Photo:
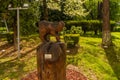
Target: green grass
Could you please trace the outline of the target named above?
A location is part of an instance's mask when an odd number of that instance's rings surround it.
[[[0,27],[0,31],[5,30],[6,30],[6,27]]]
[[[112,34],[114,46],[108,49],[105,49],[101,48],[101,43],[102,39],[98,37],[89,36],[89,37],[80,36],[80,40],[79,43],[80,47],[78,53],[73,55],[67,55],[67,64],[72,64],[78,66],[82,74],[83,73],[88,79],[89,80],[120,80],[120,46],[120,32],[113,32]],[[34,51],[27,54],[27,55],[21,58],[21,60],[16,59],[14,60],[10,60],[12,59],[8,57],[4,58],[0,58],[0,80],[21,80],[19,79],[29,72],[33,71],[37,67],[36,62],[36,55],[35,57],[36,52]],[[36,42],[38,43],[40,38],[35,38],[35,40],[28,39],[25,41],[23,42],[27,44],[27,42],[31,42],[30,45],[33,46],[32,44],[35,44],[36,46]],[[24,46],[26,44],[23,44],[23,45]],[[52,36],[51,40],[53,38]],[[36,39],[38,40],[37,42]],[[32,54],[34,55],[31,55]]]
[[[29,58],[31,59],[27,58],[22,61],[23,60],[17,60],[17,59],[14,61],[9,61],[1,64],[0,67],[0,80],[20,80],[21,77],[26,76],[24,75],[31,71],[35,69],[36,67],[36,58],[34,57],[31,58]]]
[[[112,32],[113,42],[115,44],[112,48],[114,48],[114,52],[113,49],[103,50],[105,49],[101,48],[101,43],[102,39],[101,38],[85,37],[80,37],[80,41],[79,43],[81,47],[79,51],[76,55],[72,56],[74,55],[69,56],[71,55],[66,56],[68,57],[67,60],[67,64],[73,64],[79,67],[82,71],[84,75],[88,77],[89,80],[119,80],[120,78],[120,35],[119,37],[120,33],[118,32],[114,32],[113,34]],[[115,57],[114,56],[114,55],[118,57],[117,58]],[[108,51],[110,52],[107,52]]]

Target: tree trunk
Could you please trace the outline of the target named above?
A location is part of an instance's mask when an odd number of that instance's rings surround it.
[[[47,5],[47,1],[45,0],[43,0],[43,18],[44,20],[48,20],[48,12]]]
[[[13,37],[14,35],[14,49],[17,50],[17,17],[15,15],[14,20],[13,27],[14,33]]]
[[[112,43],[111,37],[110,24],[109,11],[109,0],[103,0],[103,21],[102,34],[102,43],[103,47],[109,47]]]
[[[42,43],[37,49],[37,60],[38,80],[66,80],[66,58],[65,49],[65,45],[63,43],[59,43],[58,41],[58,43],[54,42],[49,42],[45,43]]]

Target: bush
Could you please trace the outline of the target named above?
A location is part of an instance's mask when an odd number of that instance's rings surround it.
[[[79,36],[81,35],[77,34],[65,34],[64,36],[64,40],[67,45],[67,48],[72,48],[74,47],[78,44],[79,40]]]
[[[75,27],[80,26],[81,26],[81,27],[84,32],[85,35],[87,31],[94,31],[94,34],[97,35],[97,31],[99,30],[100,32],[102,29],[102,21],[96,20],[82,20],[80,21],[67,21],[65,22],[66,24],[67,29],[70,30],[72,26],[77,26]],[[115,21],[110,21],[111,29],[112,32],[115,25]]]
[[[120,32],[120,26],[116,26],[114,29],[114,31],[119,32]]]
[[[81,31],[81,27],[78,27],[72,26],[70,30],[63,29],[65,30],[63,32],[64,36],[64,40],[67,45],[67,48],[72,48],[76,46],[78,44]]]
[[[14,37],[13,39],[13,32],[6,32],[8,33],[4,33],[0,34],[0,38],[6,38],[8,42],[9,43],[13,43],[14,39],[13,41]]]
[[[6,34],[7,39],[8,43],[13,43],[14,42],[13,38],[14,40],[13,36],[13,32],[10,32]]]

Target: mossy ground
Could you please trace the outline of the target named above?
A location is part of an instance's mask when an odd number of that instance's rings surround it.
[[[80,36],[80,40],[79,43],[80,47],[77,54],[71,55],[67,55],[67,64],[72,64],[78,66],[80,71],[89,79],[87,80],[119,80],[120,78],[120,36],[120,32],[114,32],[112,33],[113,41],[114,45],[111,47],[107,49],[103,49],[101,46],[101,41],[103,40],[99,37],[95,36]],[[12,52],[11,54],[13,54],[12,56],[8,56],[6,52],[6,56],[3,57],[0,57],[0,80],[20,80],[21,77],[26,76],[24,75],[36,69],[37,68],[36,59],[36,47],[39,43],[39,38],[36,38],[32,39],[32,37],[28,39],[23,38],[21,42],[22,46],[22,50],[21,51],[22,55],[20,59],[18,60]],[[8,50],[12,48],[10,48],[5,49]],[[17,52],[13,52],[16,54],[17,54]],[[0,55],[1,56],[1,53]]]

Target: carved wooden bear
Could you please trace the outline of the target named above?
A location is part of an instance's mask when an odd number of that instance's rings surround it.
[[[42,21],[39,21],[37,25],[38,25],[39,29],[40,38],[42,41],[43,42],[48,42],[49,40],[48,35],[50,35],[55,36],[57,41],[60,41],[60,37],[58,33],[64,29],[62,28],[66,25],[65,24],[63,21],[55,22],[44,21],[46,20]]]

